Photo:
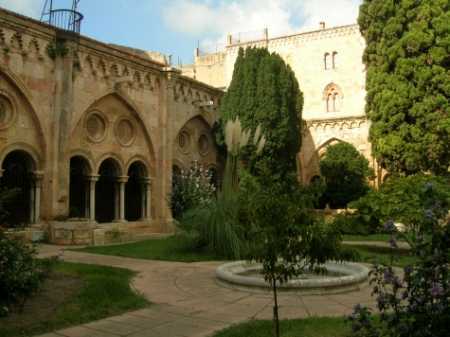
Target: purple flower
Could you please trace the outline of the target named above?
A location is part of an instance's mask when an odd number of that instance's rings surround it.
[[[392,235],[389,241],[390,247],[393,248],[398,248],[398,245],[394,237]]]
[[[429,220],[435,219],[434,218],[434,214],[432,210],[430,209],[426,209],[424,213],[425,213],[425,217]]]
[[[388,232],[392,232],[396,231],[396,228],[393,220],[391,219],[387,221],[384,225],[384,229]]]
[[[385,269],[384,272],[384,279],[386,283],[393,283],[394,279],[394,275],[391,269]]]
[[[444,292],[444,290],[441,284],[436,282],[434,283],[433,283],[431,288],[430,291],[432,297],[435,298],[442,296]]]

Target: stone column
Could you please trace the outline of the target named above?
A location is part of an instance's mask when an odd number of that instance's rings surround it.
[[[34,223],[39,223],[40,219],[41,199],[41,191],[42,185],[43,173],[41,172],[35,172],[34,175]]]
[[[85,196],[84,203],[84,209],[83,216],[85,219],[89,219],[90,198],[90,182],[86,177],[86,179],[84,182],[84,192]]]
[[[121,222],[125,222],[125,186],[127,182],[129,177],[127,176],[122,176],[118,178],[119,196],[119,204],[118,221]]]
[[[152,196],[151,189],[151,180],[149,177],[146,182],[146,207],[145,209],[146,213],[145,215],[147,220],[151,220],[152,219],[151,208],[151,194]]]
[[[98,175],[93,175],[87,177],[89,184],[89,219],[91,222],[95,222],[95,209],[96,205],[95,201],[96,197],[95,191],[96,187],[96,183],[98,180],[100,176]]]
[[[142,202],[141,211],[141,215],[142,221],[150,221],[152,217],[151,212],[151,179],[149,178],[145,178],[141,180]]]

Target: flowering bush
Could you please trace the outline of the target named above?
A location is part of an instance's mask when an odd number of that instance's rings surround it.
[[[183,170],[178,174],[174,175],[172,191],[170,203],[173,216],[176,219],[180,219],[187,210],[210,203],[215,193],[216,189],[212,181],[212,172],[204,167],[196,161],[195,161],[189,170]]]
[[[38,290],[41,283],[49,271],[50,264],[35,259],[36,253],[34,249],[21,241],[9,238],[0,230],[0,317],[7,315],[15,307],[22,309],[27,299]]]
[[[390,243],[393,249],[397,247],[397,240],[400,236],[410,244],[412,253],[416,258],[418,262],[404,268],[402,277],[390,266],[375,266],[371,273],[371,283],[373,287],[373,294],[376,298],[377,306],[380,316],[376,320],[370,310],[358,305],[350,319],[352,323],[353,336],[362,337],[376,337],[380,336],[393,337],[443,337],[449,336],[448,322],[450,321],[450,274],[449,270],[450,256],[450,220],[448,216],[448,206],[439,196],[432,183],[426,183],[421,192],[427,207],[422,217],[408,233],[399,233],[391,220],[385,224],[385,230],[392,233]]]

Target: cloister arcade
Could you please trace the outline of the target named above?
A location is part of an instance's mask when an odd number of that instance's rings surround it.
[[[29,153],[24,150],[13,150],[6,155],[2,161],[1,166],[0,190],[6,193],[3,197],[4,218],[2,222],[11,227],[22,227],[27,224],[37,223],[40,219],[41,197],[41,190],[42,172],[37,170],[37,164],[35,160]]]
[[[122,174],[123,170],[120,163],[115,158],[109,157],[102,161],[97,172],[93,172],[87,160],[80,156],[73,156],[70,161],[70,217],[75,218],[86,219],[100,223],[121,222],[130,221],[149,221],[151,218],[151,182],[146,165],[141,161],[136,161],[132,162],[127,171],[126,175]]]

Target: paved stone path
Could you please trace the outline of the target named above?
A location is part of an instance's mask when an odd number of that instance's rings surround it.
[[[221,262],[184,263],[142,260],[69,251],[55,246],[41,246],[40,256],[60,255],[64,261],[103,265],[126,268],[139,272],[132,285],[154,304],[148,308],[136,311],[44,335],[40,337],[114,337],[118,336],[137,337],[195,337],[210,336],[216,331],[233,324],[252,319],[270,319],[272,315],[272,298],[270,293],[245,291],[230,288],[219,285],[215,278],[215,269]],[[301,295],[294,293],[281,293],[279,297],[281,319],[300,318],[312,316],[340,316],[349,314],[357,303],[373,306],[368,285],[364,284],[359,291],[329,295]]]

